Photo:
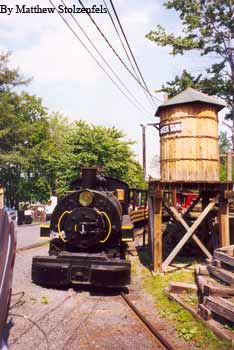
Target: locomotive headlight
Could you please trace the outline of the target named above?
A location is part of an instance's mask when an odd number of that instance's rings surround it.
[[[79,195],[79,203],[83,206],[89,206],[93,201],[93,195],[90,191],[84,190],[86,191],[82,191]]]

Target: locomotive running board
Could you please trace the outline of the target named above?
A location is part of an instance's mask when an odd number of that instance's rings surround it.
[[[130,277],[131,265],[128,261],[121,259],[110,259],[102,254],[70,253],[66,252],[62,252],[57,256],[34,256],[32,262],[32,281],[36,284],[47,286],[56,287],[68,286],[73,283],[86,283],[97,286],[116,287],[121,287],[130,284]]]

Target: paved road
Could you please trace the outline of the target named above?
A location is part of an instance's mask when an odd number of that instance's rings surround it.
[[[19,248],[36,243],[38,243],[40,240],[40,226],[38,225],[19,225],[21,226],[17,226],[17,248]]]

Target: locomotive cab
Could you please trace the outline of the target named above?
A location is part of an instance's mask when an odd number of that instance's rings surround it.
[[[133,235],[133,227],[126,212],[128,196],[128,186],[120,180],[105,177],[97,173],[97,169],[83,169],[82,177],[72,182],[72,191],[67,194],[59,203],[52,214],[50,228],[52,234],[52,238],[50,242],[49,253],[49,257],[34,257],[32,265],[32,279],[34,283],[50,286],[57,286],[68,285],[71,283],[89,283],[93,285],[101,285],[113,287],[120,287],[130,283],[130,264],[125,258],[126,244],[126,240],[130,240]],[[120,201],[114,193],[121,194]]]

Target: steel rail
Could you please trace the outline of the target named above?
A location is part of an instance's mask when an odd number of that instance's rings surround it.
[[[145,317],[136,307],[130,300],[125,293],[123,293],[122,291],[121,296],[125,302],[131,309],[141,321],[145,326],[151,333],[156,339],[165,350],[175,350],[172,346],[172,345],[168,343],[168,342],[158,330],[148,321]]]
[[[17,248],[16,251],[17,253],[20,252],[33,249],[36,248],[47,245],[49,241],[49,240],[46,241],[37,243],[23,247]]]

